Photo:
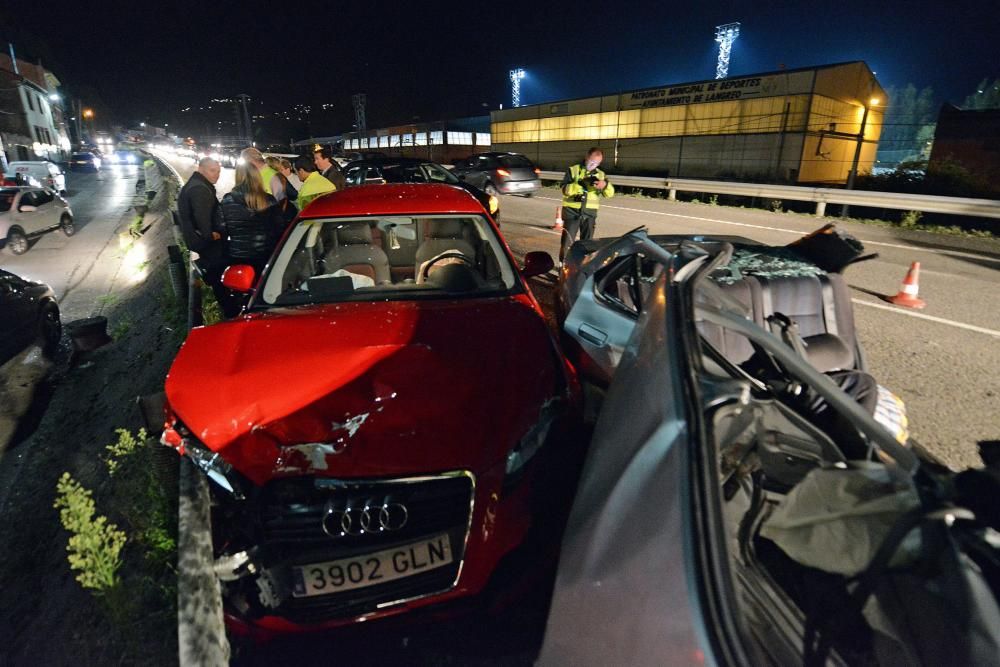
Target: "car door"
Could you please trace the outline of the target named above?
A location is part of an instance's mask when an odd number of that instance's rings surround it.
[[[454,175],[461,180],[466,180],[469,174],[474,158],[468,158],[455,161],[451,170]]]
[[[498,165],[496,158],[488,156],[478,156],[476,163],[473,168],[475,176],[475,185],[481,189],[485,188],[486,184],[494,179],[494,172]]]
[[[44,214],[37,206],[36,190],[27,190],[22,192],[18,202],[16,212],[14,217],[18,224],[27,235],[33,235],[44,229]]]
[[[647,238],[644,233],[629,233],[589,256],[574,279],[578,283],[567,288],[577,293],[564,319],[563,330],[576,344],[577,352],[576,361],[584,378],[600,386],[608,386],[646,301],[649,297],[649,290],[656,273],[669,254]]]
[[[650,305],[633,321],[622,358],[597,421],[565,532],[544,640],[538,662],[543,667],[567,665],[616,665],[717,664],[705,643],[698,586],[699,576],[691,570],[688,508],[690,440],[684,403],[685,379],[681,371],[683,350],[672,341],[676,324],[669,311],[667,271],[659,271]]]
[[[11,273],[0,270],[0,364],[5,363],[30,343],[35,331],[36,324],[33,301],[25,294],[25,282]]]
[[[36,212],[38,216],[39,231],[44,231],[52,228],[58,225],[61,212],[61,208],[52,192],[45,189],[34,191],[34,196],[36,204]]]

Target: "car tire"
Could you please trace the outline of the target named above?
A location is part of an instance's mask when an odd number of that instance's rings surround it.
[[[43,306],[39,317],[38,336],[43,350],[47,355],[51,355],[55,351],[58,346],[62,336],[62,326],[58,307],[55,303],[50,301]]]
[[[491,181],[487,181],[483,187],[483,191],[488,195],[492,196],[496,196],[498,193],[497,189]]]
[[[29,247],[27,236],[18,228],[12,228],[7,234],[5,247],[14,255],[21,255],[28,251]]]
[[[75,235],[75,224],[72,217],[68,214],[64,214],[60,219],[60,230],[68,237]]]
[[[533,197],[534,193],[533,192],[529,192],[527,193],[523,193],[522,196],[526,198],[530,198]]]

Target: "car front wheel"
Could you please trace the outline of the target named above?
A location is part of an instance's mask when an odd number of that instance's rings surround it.
[[[6,239],[6,247],[13,255],[21,255],[28,251],[28,240],[25,234],[20,229],[11,229],[8,233]]]
[[[75,235],[75,224],[72,217],[65,213],[60,220],[60,228],[67,237]]]

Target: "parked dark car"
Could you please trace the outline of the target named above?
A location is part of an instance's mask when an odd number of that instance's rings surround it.
[[[490,152],[474,155],[455,163],[452,171],[459,179],[476,186],[489,194],[501,193],[522,195],[529,197],[541,188],[540,171],[526,156],[514,153],[498,152]]]
[[[907,433],[902,407],[867,374],[856,343],[850,297],[839,270],[819,268],[834,252],[811,259],[794,247],[768,246],[737,238],[653,237],[638,229],[621,238],[577,243],[571,249],[561,290],[563,329],[585,363],[580,373],[608,383],[566,531],[539,665],[807,665],[996,664],[1000,649],[1000,547],[997,540],[1000,471],[997,442],[980,444],[986,468],[955,473],[934,461]]]
[[[100,169],[102,162],[101,158],[96,155],[92,152],[81,152],[73,153],[69,162],[70,169],[74,171],[97,171]]]
[[[344,170],[348,187],[366,184],[389,183],[441,183],[461,187],[473,195],[491,215],[495,221],[499,221],[499,199],[472,184],[457,178],[451,171],[436,163],[416,158],[395,158],[385,157],[360,160],[348,163]]]
[[[62,332],[59,310],[53,290],[47,285],[24,279],[0,269],[0,365],[4,364],[31,344],[37,342],[47,351],[52,351],[58,343]]]

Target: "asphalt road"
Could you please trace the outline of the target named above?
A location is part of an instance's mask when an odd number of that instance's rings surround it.
[[[7,251],[0,252],[0,267],[18,275],[49,284],[56,293],[64,323],[73,320],[101,313],[119,281],[129,279],[121,272],[123,256],[118,244],[118,232],[125,228],[130,220],[128,213],[133,200],[140,166],[110,166],[97,173],[67,173],[68,199],[74,215],[76,234],[69,238],[57,230],[32,240],[30,250],[21,256],[13,256]]]
[[[879,253],[879,258],[852,266],[845,273],[853,292],[857,330],[867,355],[870,369],[878,380],[903,398],[908,407],[912,436],[947,463],[958,468],[979,464],[976,441],[1000,437],[1000,300],[1000,242],[964,239],[847,222],[838,224],[864,242],[867,250]],[[822,219],[811,216],[625,196],[619,196],[602,206],[596,236],[614,238],[644,224],[653,233],[737,235],[770,244],[784,245],[836,218]],[[551,230],[559,200],[557,190],[549,187],[531,198],[501,196],[502,232],[518,257],[531,250],[543,250],[557,256],[560,234]],[[926,309],[918,311],[891,306],[880,297],[896,294],[912,261],[921,262],[920,296],[927,301]],[[192,160],[165,156],[185,180],[195,168]],[[233,170],[225,169],[217,187],[220,197],[231,189]]]

